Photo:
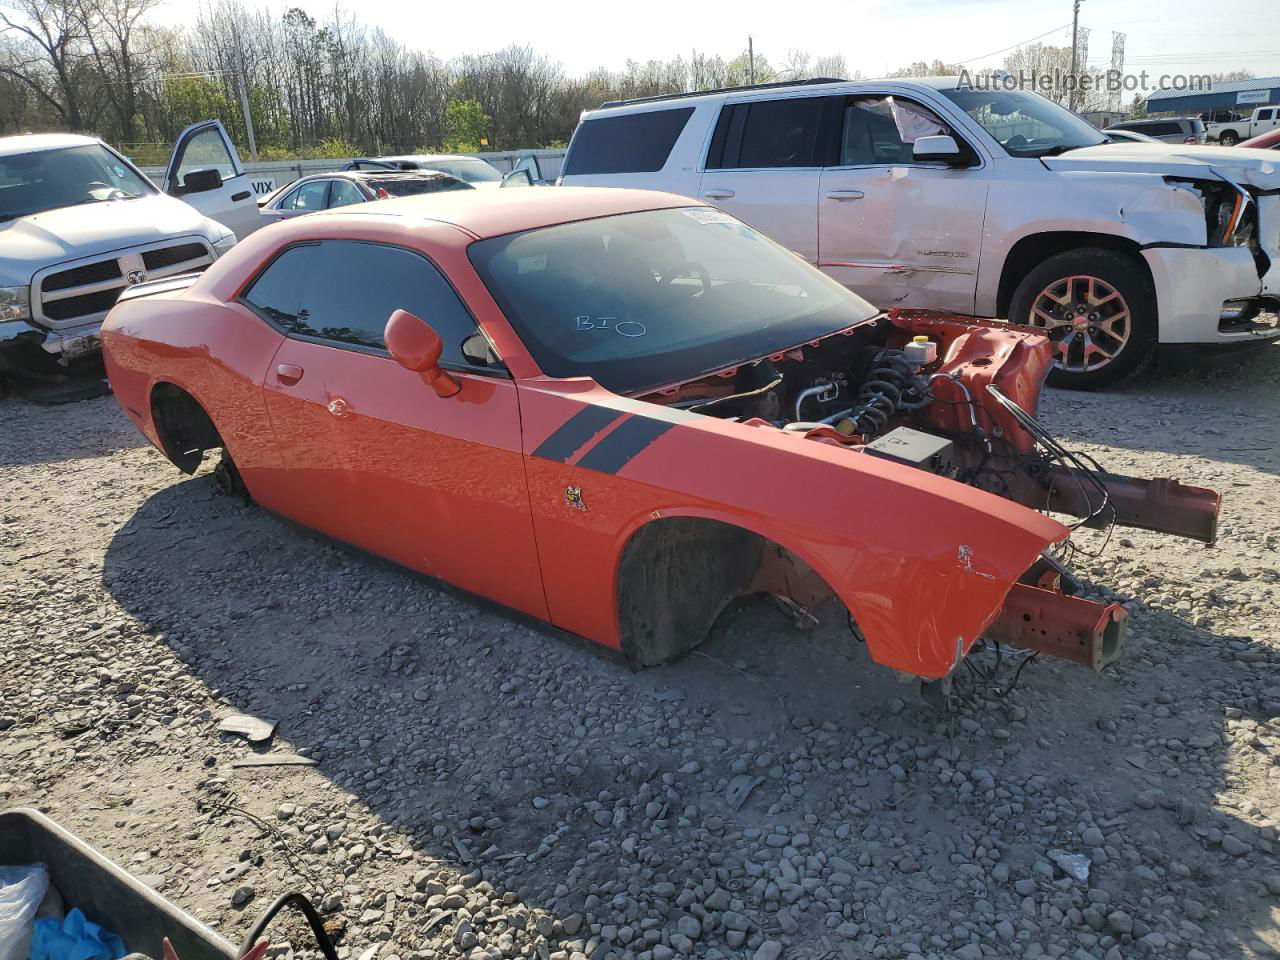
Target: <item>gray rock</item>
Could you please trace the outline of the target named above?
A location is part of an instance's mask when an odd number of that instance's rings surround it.
[[[1107,924],[1112,931],[1117,934],[1128,934],[1132,933],[1134,926],[1132,917],[1127,912],[1116,910],[1107,915]]]
[[[1251,849],[1250,845],[1244,842],[1232,834],[1227,834],[1223,837],[1221,845],[1224,852],[1233,857],[1239,857],[1249,853]]]
[[[680,917],[677,923],[677,931],[692,940],[698,939],[702,933],[702,927],[698,919],[690,915],[685,915]]]
[[[717,911],[723,911],[728,909],[730,905],[730,896],[727,890],[720,888],[716,888],[704,901],[704,905],[708,910]]]

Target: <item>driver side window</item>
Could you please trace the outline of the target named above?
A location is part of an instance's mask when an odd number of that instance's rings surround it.
[[[184,145],[177,172],[179,182],[184,182],[186,174],[194,170],[216,169],[224,180],[231,179],[237,175],[235,164],[219,130],[212,127],[195,133]]]
[[[892,164],[897,165],[914,163],[913,152],[915,141],[923,136],[954,135],[949,126],[930,110],[913,102],[896,97],[855,96],[846,99],[839,165],[844,166],[858,166]]]
[[[302,185],[280,203],[280,208],[287,210],[310,211],[319,210],[325,208],[329,181],[325,180],[310,181]]]
[[[438,268],[423,255],[400,247],[360,241],[324,240],[295,245],[278,256],[259,276],[241,299],[260,316],[289,336],[335,347],[385,354],[384,328],[395,309],[406,309],[435,328],[443,343],[443,364],[501,367],[501,363],[484,344],[473,339],[480,334],[471,314]]]

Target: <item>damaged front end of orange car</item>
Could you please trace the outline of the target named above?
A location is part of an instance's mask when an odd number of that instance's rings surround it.
[[[1115,661],[1123,651],[1127,614],[1121,604],[1091,599],[1059,558],[1070,528],[1127,526],[1214,542],[1220,505],[1219,493],[1168,479],[1133,478],[1108,472],[1088,455],[1068,450],[1035,420],[1040,393],[1054,359],[1054,345],[1035,329],[923,311],[893,311],[836,335],[645,396],[646,400],[791,434],[857,455],[891,461],[997,495],[1038,512],[1071,515],[1077,522],[1063,528],[1022,573],[1003,569],[997,578],[980,570],[992,558],[990,537],[984,553],[960,543],[951,562],[1000,583],[980,585],[973,581],[968,589],[990,597],[981,628],[933,670],[918,655],[907,668],[877,657],[877,661],[924,679],[927,694],[945,686],[947,675],[963,662],[977,638],[1075,662],[1096,671]],[[753,587],[803,602],[821,597],[821,578],[808,576],[812,590],[807,596],[801,587],[810,571],[783,552],[762,564]],[[938,505],[939,518],[962,497]]]
[[[969,434],[957,447],[960,472],[968,482],[1037,510],[1074,516],[1078,525],[1097,529],[1124,526],[1181,536],[1212,544],[1216,538],[1221,496],[1213,490],[1185,485],[1173,478],[1138,478],[1107,472],[1091,457],[1067,449],[1035,420],[1041,386],[1054,358],[1054,345],[1029,328],[946,317],[922,311],[895,311],[890,314],[892,324],[914,343],[938,341],[941,360],[929,377],[934,402],[924,411],[928,422],[948,435]],[[1049,555],[1043,555],[1010,589],[1001,612],[983,636],[987,639],[1078,663],[1098,672],[1122,655],[1128,615],[1119,603],[1090,600],[1065,566]]]

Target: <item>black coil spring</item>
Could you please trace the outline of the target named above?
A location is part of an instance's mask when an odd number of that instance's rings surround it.
[[[869,439],[883,431],[891,417],[900,409],[915,409],[927,402],[927,386],[918,376],[902,351],[885,348],[878,353],[848,416],[854,428],[851,432],[860,433]]]

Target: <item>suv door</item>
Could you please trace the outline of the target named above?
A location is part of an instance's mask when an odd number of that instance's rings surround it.
[[[818,260],[818,222],[817,205],[824,132],[831,128],[824,120],[829,104],[838,98],[815,96],[794,96],[725,103],[713,133],[700,183],[699,196],[739,218],[812,263]]]
[[[263,224],[248,176],[224,127],[219,121],[212,120],[192,124],[179,135],[164,178],[163,191],[183,200],[207,216],[224,224],[242,239]]]
[[[988,182],[974,167],[951,167],[941,162],[919,162],[913,159],[914,141],[920,137],[945,134],[954,137],[977,165],[977,156],[937,114],[923,105],[900,97],[859,94],[840,99],[840,133],[835,164],[822,170],[817,199],[819,267],[878,307],[917,306],[973,314]]]

